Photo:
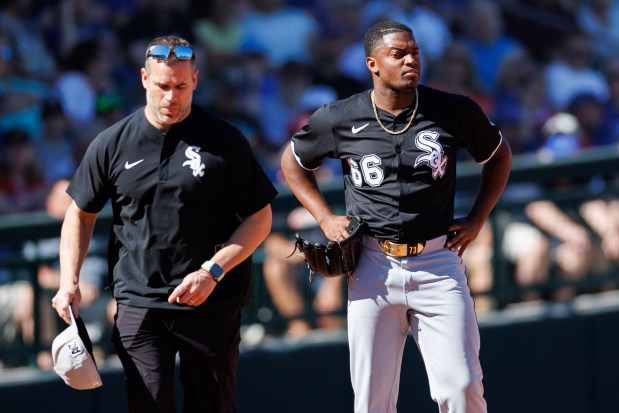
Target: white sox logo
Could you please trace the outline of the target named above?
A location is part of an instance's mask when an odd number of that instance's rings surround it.
[[[193,170],[193,174],[196,178],[197,176],[203,177],[204,175],[205,164],[201,162],[201,157],[199,153],[201,147],[193,146],[189,146],[185,152],[185,156],[190,159],[186,161],[181,166],[188,166]]]
[[[431,131],[423,131],[416,136],[415,145],[427,154],[417,156],[414,167],[416,167],[425,162],[432,170],[432,178],[437,179],[443,177],[446,171],[446,167],[448,158],[444,154],[443,147],[437,142],[439,135],[439,133]]]
[[[69,350],[69,354],[74,358],[82,354],[83,354],[84,350],[81,347],[77,340],[73,340],[66,345]]]

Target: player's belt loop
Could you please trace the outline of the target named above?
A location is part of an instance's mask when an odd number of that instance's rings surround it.
[[[387,240],[377,240],[380,246],[384,253],[390,256],[395,257],[418,256],[424,249],[425,245],[425,241],[417,243],[409,244],[400,244]]]

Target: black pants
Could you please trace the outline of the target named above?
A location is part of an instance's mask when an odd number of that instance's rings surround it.
[[[183,413],[234,413],[236,371],[239,355],[240,331],[240,310],[216,316],[197,311],[181,311],[141,308],[119,304],[115,320],[113,340],[124,369],[126,388],[130,413],[176,413],[174,394],[174,379],[176,356],[178,351],[180,363],[180,378],[184,394]]]

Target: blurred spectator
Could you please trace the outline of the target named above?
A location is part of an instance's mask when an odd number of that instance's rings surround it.
[[[55,98],[50,96],[43,102],[42,117],[44,128],[40,141],[36,145],[37,159],[44,174],[47,184],[51,184],[59,179],[71,177],[77,167],[77,163],[74,157],[74,141],[69,133],[69,122],[65,116],[59,101]]]
[[[543,142],[542,126],[555,112],[546,97],[546,89],[541,65],[534,61],[525,50],[521,49],[506,56],[498,69],[497,81],[494,93],[495,106],[491,118],[499,127],[503,135],[508,141],[514,154],[530,153],[538,149]]]
[[[365,85],[354,77],[340,71],[337,65],[337,60],[346,44],[347,39],[345,33],[339,29],[323,30],[312,46],[311,79],[311,83],[327,86],[335,91],[337,99],[346,98],[365,89]]]
[[[44,177],[35,156],[35,149],[30,137],[26,131],[14,129],[8,132],[4,138],[0,158],[0,214],[43,210],[47,188]]]
[[[136,11],[139,3],[141,3],[141,0],[101,0],[107,9],[111,25],[115,28],[126,27],[130,19]]]
[[[70,55],[67,64],[67,70],[59,78],[56,83],[55,88],[60,100],[64,112],[75,128],[79,128],[94,120],[96,115],[96,102],[98,94],[113,89],[113,81],[111,77],[111,61],[105,54],[99,41],[95,39],[79,43],[75,46]]]
[[[39,19],[41,27],[48,44],[53,50],[59,59],[66,59],[77,44],[87,41],[113,35],[113,26],[109,23],[110,12],[100,0],[60,0],[55,4],[43,10]]]
[[[576,1],[572,0],[510,0],[508,1],[501,1],[507,33],[517,39],[526,48],[536,61],[544,64],[555,58],[554,53],[558,48],[565,37],[577,30],[578,26],[576,19],[575,10]],[[467,14],[462,14],[458,17],[463,20],[467,19]]]
[[[33,137],[38,137],[41,132],[41,124],[39,107],[42,97],[46,93],[47,87],[44,83],[22,75],[18,74],[18,63],[15,57],[14,47],[10,44],[10,39],[4,34],[3,27],[0,25],[0,131],[6,131],[17,128],[25,130]]]
[[[609,92],[609,97],[604,106],[605,113],[604,118],[604,128],[601,141],[596,142],[597,145],[614,144],[619,144],[619,54],[606,62],[604,73]]]
[[[348,45],[359,41],[363,34],[362,18],[364,11],[366,0],[328,0],[325,2],[328,7],[328,13],[329,17],[327,21],[320,21],[326,32],[332,31],[336,31],[342,35],[344,39],[344,45]]]
[[[137,7],[132,14],[126,25],[119,27],[120,31],[120,37],[122,44],[128,44],[139,39],[152,39],[159,36],[170,35],[176,35],[186,39],[191,42],[193,41],[192,25],[188,22],[192,22],[192,17],[189,12],[189,0],[136,0]]]
[[[429,85],[443,91],[464,95],[469,97],[482,107],[485,113],[490,116],[494,110],[492,96],[485,92],[480,86],[480,82],[476,68],[469,50],[462,42],[455,41],[445,48],[444,52],[436,64],[436,68],[432,76],[429,80]]]
[[[595,58],[598,62],[603,61],[619,53],[619,1],[615,0],[588,0],[586,1],[577,2],[576,13],[577,19],[580,29],[588,35],[592,41]]]
[[[34,326],[32,314],[32,306],[23,304],[33,302],[33,293],[29,279],[18,276],[16,278],[9,270],[4,268],[0,270],[0,347],[8,347],[22,343],[32,343],[34,336]],[[25,364],[28,361],[14,356],[9,358],[6,354],[0,353],[0,370]]]
[[[619,263],[619,199],[614,198],[610,199],[596,199],[583,203],[579,209],[580,214],[587,223],[596,233],[600,240],[603,253],[610,260]]]
[[[584,146],[584,135],[577,118],[572,114],[564,112],[559,112],[548,119],[543,126],[543,131],[545,139],[538,151],[538,156],[542,161],[547,162],[558,159],[562,159],[575,156]]]
[[[48,49],[35,17],[34,0],[4,0],[0,6],[0,27],[9,38],[14,52],[14,58],[17,62],[16,74],[29,77],[35,80],[47,82],[53,80],[56,74],[56,62],[54,57]]]
[[[364,32],[362,21],[362,17],[364,12],[365,0],[333,0],[330,2],[333,19],[338,23],[334,26],[336,30],[341,30],[342,38],[342,42],[341,51],[335,59],[337,67],[339,72],[355,79],[362,84],[364,89],[371,88],[372,83],[370,73],[365,66],[356,63],[365,60],[365,55],[362,36]]]
[[[525,208],[526,215],[534,225],[550,237],[551,243],[551,255],[558,268],[556,276],[558,281],[573,281],[580,280],[594,270],[595,264],[599,257],[595,252],[593,240],[587,228],[578,222],[577,214],[549,200],[539,200],[527,204]],[[563,300],[570,299],[579,292],[576,288],[568,286],[558,288],[552,293],[555,299]]]
[[[207,60],[210,62],[217,62],[217,65],[227,64],[238,59],[242,38],[241,29],[238,21],[238,17],[241,12],[241,5],[239,0],[214,0],[206,3],[204,13],[198,15],[194,20],[192,29],[195,40],[203,46],[207,54]]]
[[[560,48],[557,58],[550,62],[545,68],[545,75],[549,102],[558,110],[564,110],[571,101],[579,94],[589,93],[601,100],[606,100],[608,96],[608,88],[602,74],[591,66],[593,55],[590,39],[583,33],[576,32],[567,36]]]
[[[278,67],[292,60],[310,64],[310,45],[319,30],[318,24],[312,15],[302,9],[286,5],[285,0],[251,0],[251,8],[239,21],[242,33],[242,43],[252,42],[262,48],[269,63],[274,67]]]
[[[500,273],[493,267],[494,241],[494,227],[489,221],[483,226],[477,239],[469,245],[463,256],[463,260],[467,268],[467,279],[474,297],[476,311],[484,312],[502,308],[511,301],[529,301],[542,299],[542,295],[537,288],[540,284],[547,281],[550,273],[550,243],[548,239],[540,230],[536,228],[522,215],[516,212],[512,217],[512,221],[505,227],[499,246],[504,259],[508,262],[507,269],[514,283],[523,290],[517,299],[502,299],[496,302],[489,293],[495,284],[495,274]]]
[[[300,106],[300,99],[307,86],[311,84],[311,77],[307,66],[297,61],[288,61],[279,67],[276,77],[273,82],[267,84],[260,90],[258,111],[255,116],[260,122],[267,143],[272,150],[279,151],[289,139],[288,128],[290,123],[302,110]]]
[[[581,130],[581,137],[580,139],[582,148],[593,146],[598,142],[602,142],[606,138],[604,129],[605,117],[605,109],[602,101],[592,94],[586,93],[574,97],[567,108],[567,112],[571,114],[576,118]]]
[[[471,54],[478,74],[482,91],[491,92],[495,86],[499,67],[505,57],[522,47],[516,39],[505,34],[499,4],[486,0],[473,0],[470,6],[463,39]]]

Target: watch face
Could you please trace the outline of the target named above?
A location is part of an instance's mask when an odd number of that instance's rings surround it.
[[[208,262],[205,266],[208,271],[216,278],[220,278],[223,274],[223,270],[219,265],[214,263]]]

